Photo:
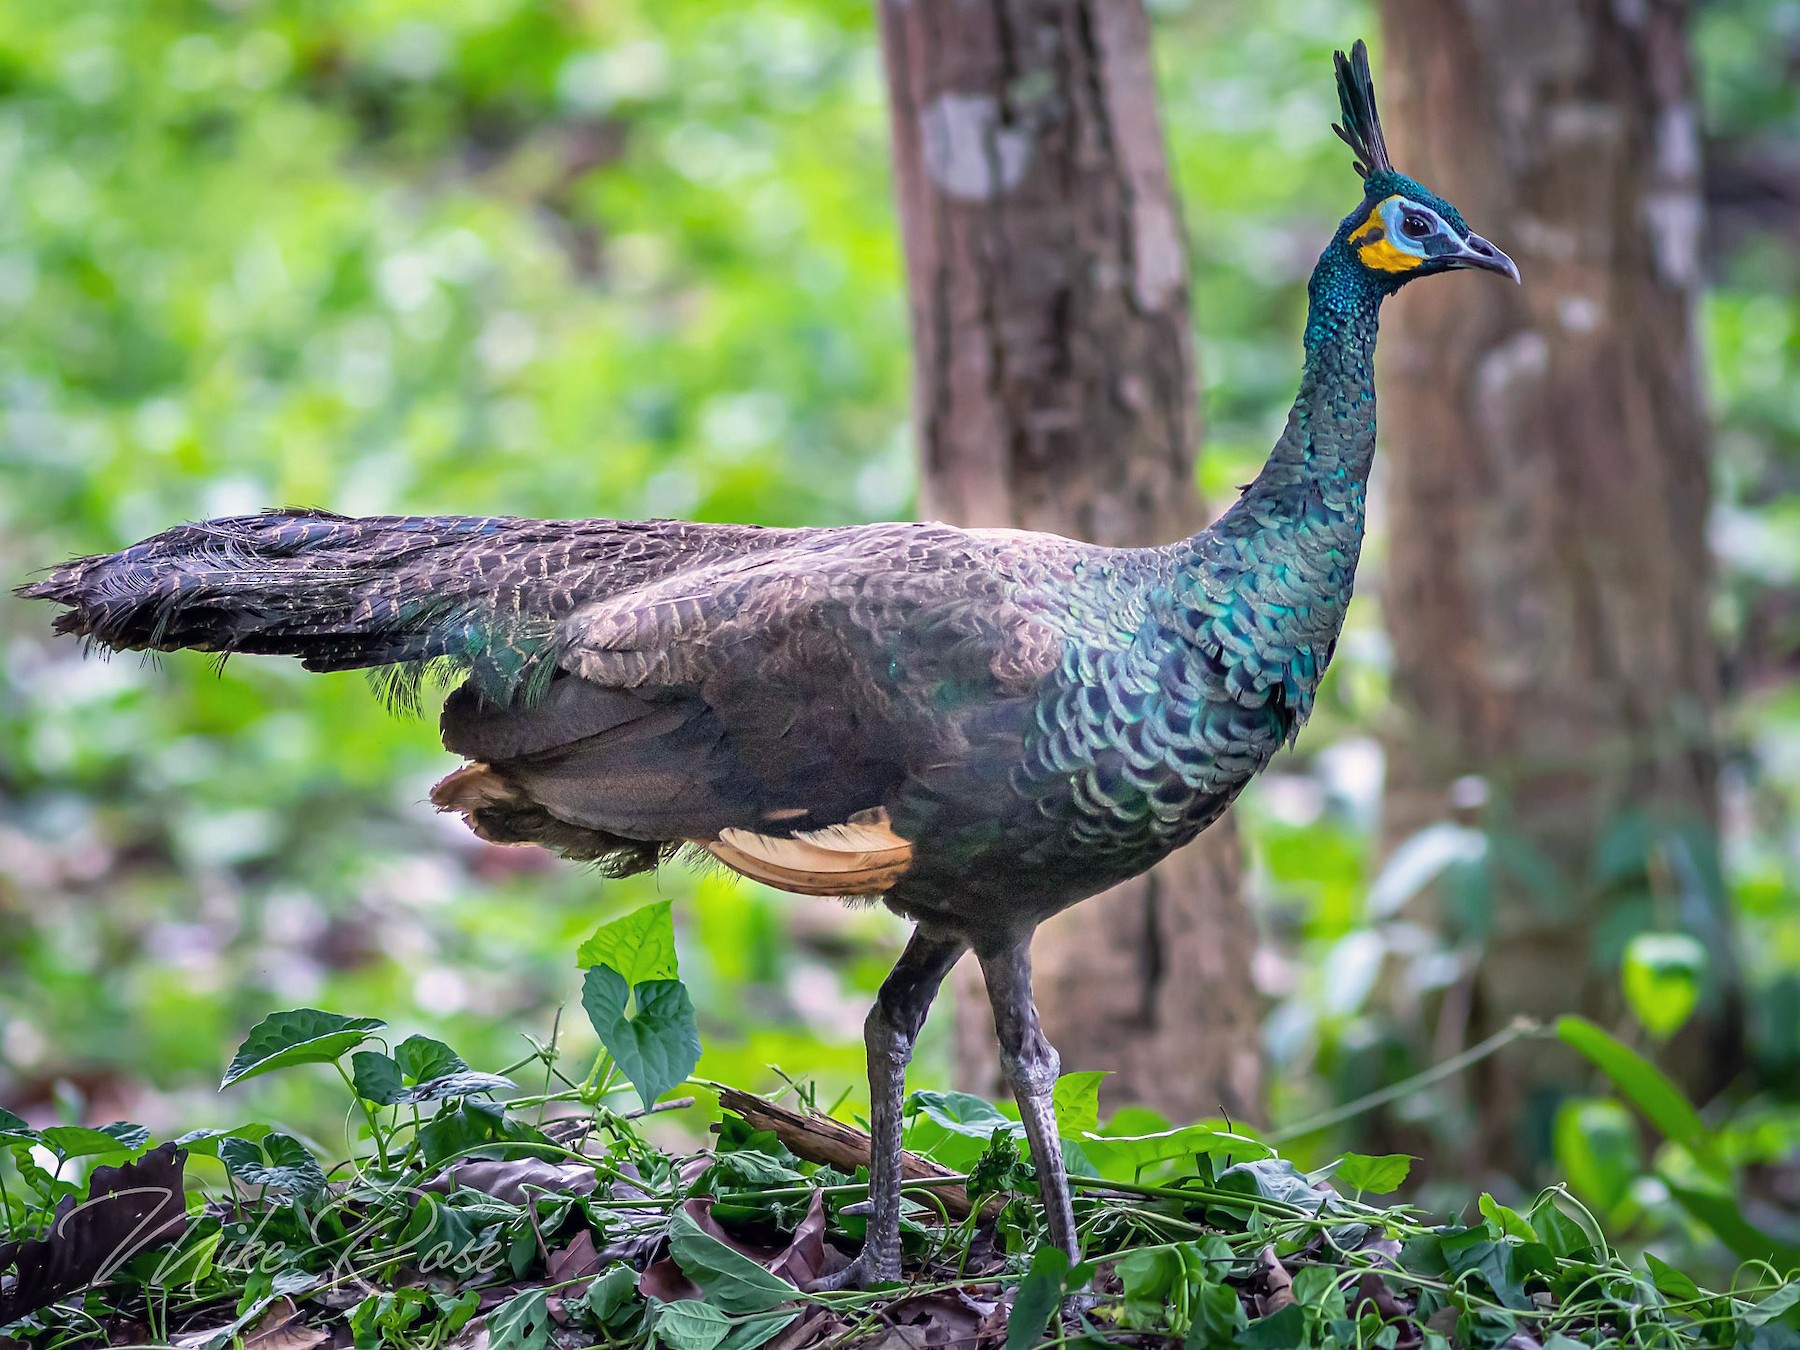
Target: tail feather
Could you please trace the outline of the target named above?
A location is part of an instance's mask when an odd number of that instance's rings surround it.
[[[434,664],[471,672],[497,691],[515,689],[555,624],[556,614],[512,614],[502,624],[491,600],[467,586],[468,563],[510,522],[478,518],[349,518],[322,512],[294,511],[180,525],[115,554],[76,559],[18,593],[66,606],[54,627],[108,649],[268,654],[298,657],[309,670],[381,669],[378,684],[391,703],[413,702],[422,678]]]
[[[558,621],[581,603],[722,555],[770,547],[788,532],[741,526],[694,525],[676,522],[539,521],[492,517],[346,517],[318,511],[284,511],[177,526],[120,552],[74,560],[18,593],[65,606],[55,628],[109,649],[270,654],[298,657],[310,670],[374,669],[377,687],[392,704],[415,704],[422,681],[430,674],[467,674],[486,698],[503,703],[554,671],[546,659]]]

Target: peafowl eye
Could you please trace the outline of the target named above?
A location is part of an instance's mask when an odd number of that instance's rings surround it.
[[[1413,191],[1397,191],[1371,203],[1363,221],[1347,237],[1363,267],[1401,281],[1417,276],[1463,268],[1487,270],[1519,280],[1517,268],[1503,252],[1468,228],[1455,208],[1412,184]]]

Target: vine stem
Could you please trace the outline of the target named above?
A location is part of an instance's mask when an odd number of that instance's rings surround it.
[[[1267,1142],[1277,1145],[1339,1124],[1452,1077],[1519,1040],[1544,1037],[1548,1034],[1542,1025],[1533,1019],[1520,1017],[1507,1027],[1466,1050],[1420,1073],[1331,1110],[1268,1133]]]
[[[386,1148],[386,1141],[377,1119],[375,1108],[363,1099],[340,1061],[334,1060],[333,1066],[361,1110],[369,1126],[376,1150],[378,1165],[384,1175],[390,1172],[391,1167]]]

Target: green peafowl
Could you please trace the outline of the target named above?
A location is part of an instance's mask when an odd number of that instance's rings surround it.
[[[292,511],[179,526],[116,554],[73,561],[22,593],[68,606],[56,627],[108,648],[296,655],[309,670],[377,669],[401,701],[433,670],[462,677],[442,710],[443,743],[468,761],[432,794],[487,841],[538,844],[622,877],[692,847],[745,876],[801,894],[877,898],[916,927],[865,1024],[872,1096],[873,1149],[867,1238],[849,1278],[886,1282],[898,1276],[904,1070],[936,989],[963,952],[975,952],[994,1008],[1005,1075],[1018,1100],[1053,1240],[1074,1256],[1077,1236],[1050,1095],[1059,1067],[1033,1006],[1027,948],[1043,919],[1142,871],[1207,828],[1307,719],[1352,597],[1375,434],[1374,351],[1381,303],[1410,280],[1467,267],[1519,278],[1512,261],[1469,228],[1454,207],[1390,166],[1364,46],[1335,58],[1343,126],[1365,194],[1325,248],[1312,275],[1300,394],[1261,474],[1210,529],[1166,547],[1112,550],[1043,534],[913,523],[796,530],[696,523],[375,517]]]

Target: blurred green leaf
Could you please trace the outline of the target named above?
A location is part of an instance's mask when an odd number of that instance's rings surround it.
[[[1399,844],[1369,888],[1365,904],[1369,916],[1379,918],[1393,916],[1450,867],[1479,865],[1488,855],[1488,837],[1481,831],[1442,821],[1425,827]]]
[[[1699,1002],[1707,964],[1705,949],[1697,940],[1683,933],[1641,933],[1630,939],[1625,952],[1622,974],[1623,989],[1630,1008],[1644,1028],[1659,1041],[1670,1037],[1686,1023]]]
[[[1685,1148],[1701,1165],[1716,1171],[1722,1168],[1712,1136],[1682,1092],[1655,1066],[1586,1018],[1565,1015],[1555,1023],[1558,1037],[1588,1058],[1667,1138]]]
[[[1665,1177],[1670,1193],[1691,1216],[1710,1230],[1742,1261],[1767,1261],[1786,1276],[1800,1275],[1800,1247],[1767,1233],[1746,1219],[1735,1197],[1695,1189],[1677,1184]]]
[[[1556,1162],[1575,1193],[1604,1213],[1610,1213],[1624,1197],[1633,1179],[1641,1173],[1642,1163],[1636,1123],[1623,1106],[1609,1098],[1574,1098],[1559,1105],[1552,1130]]]

